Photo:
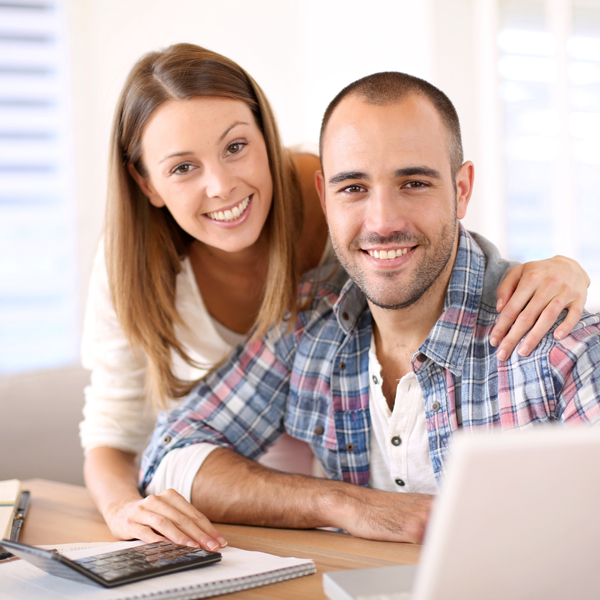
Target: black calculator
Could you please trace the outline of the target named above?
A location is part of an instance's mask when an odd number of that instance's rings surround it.
[[[1,545],[18,557],[53,575],[89,584],[96,583],[108,588],[157,576],[200,567],[221,561],[221,554],[174,544],[166,541],[141,545],[126,549],[109,552],[85,558],[69,559],[54,551],[41,549],[20,543],[2,539]]]

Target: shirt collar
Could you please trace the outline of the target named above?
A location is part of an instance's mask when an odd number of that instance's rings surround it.
[[[359,318],[367,306],[367,301],[365,295],[348,275],[348,279],[342,288],[339,296],[333,307],[333,311],[342,330],[347,334],[351,331],[356,324]]]
[[[421,352],[455,375],[460,375],[473,335],[478,316],[483,286],[485,270],[485,256],[466,230],[460,225],[458,249],[446,295],[443,312],[424,343],[420,348]]]

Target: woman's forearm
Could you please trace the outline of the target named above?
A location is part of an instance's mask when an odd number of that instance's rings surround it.
[[[86,457],[84,465],[84,476],[86,485],[98,509],[108,522],[108,513],[120,504],[135,500],[140,500],[141,496],[137,486],[138,470],[135,463],[135,456],[130,453],[113,448],[105,447],[98,447],[89,451]]]

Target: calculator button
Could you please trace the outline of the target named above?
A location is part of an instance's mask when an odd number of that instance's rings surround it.
[[[101,575],[106,572],[110,571],[110,569],[105,567],[93,567],[89,569],[91,570],[90,571],[99,575]]]

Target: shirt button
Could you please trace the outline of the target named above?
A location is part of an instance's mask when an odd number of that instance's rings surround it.
[[[315,426],[313,431],[315,435],[321,436],[324,432],[324,429],[322,425],[319,425]]]
[[[419,353],[417,356],[417,360],[422,363],[427,359],[426,355],[422,354],[424,353]]]
[[[169,444],[171,442],[172,438],[170,435],[165,435],[165,436],[162,441],[165,445]]]
[[[346,446],[346,450],[349,452],[355,451],[354,450],[355,447],[353,443],[348,443]]]
[[[342,315],[342,317],[344,320],[348,320],[349,318],[349,316],[347,312],[343,312]]]
[[[440,410],[441,406],[439,402],[438,401],[434,401],[432,405],[432,409],[434,412],[438,412]]]
[[[395,479],[395,482],[398,486],[403,487],[405,486],[405,482],[402,479],[398,478],[399,479]]]
[[[341,362],[339,365],[339,369],[341,370],[345,370],[346,366],[346,363],[345,362]]]
[[[372,380],[374,384],[378,384],[379,382],[379,381],[377,377],[378,376],[373,375]]]
[[[401,444],[401,440],[400,436],[393,436],[391,440],[392,445],[397,446],[398,446]]]

